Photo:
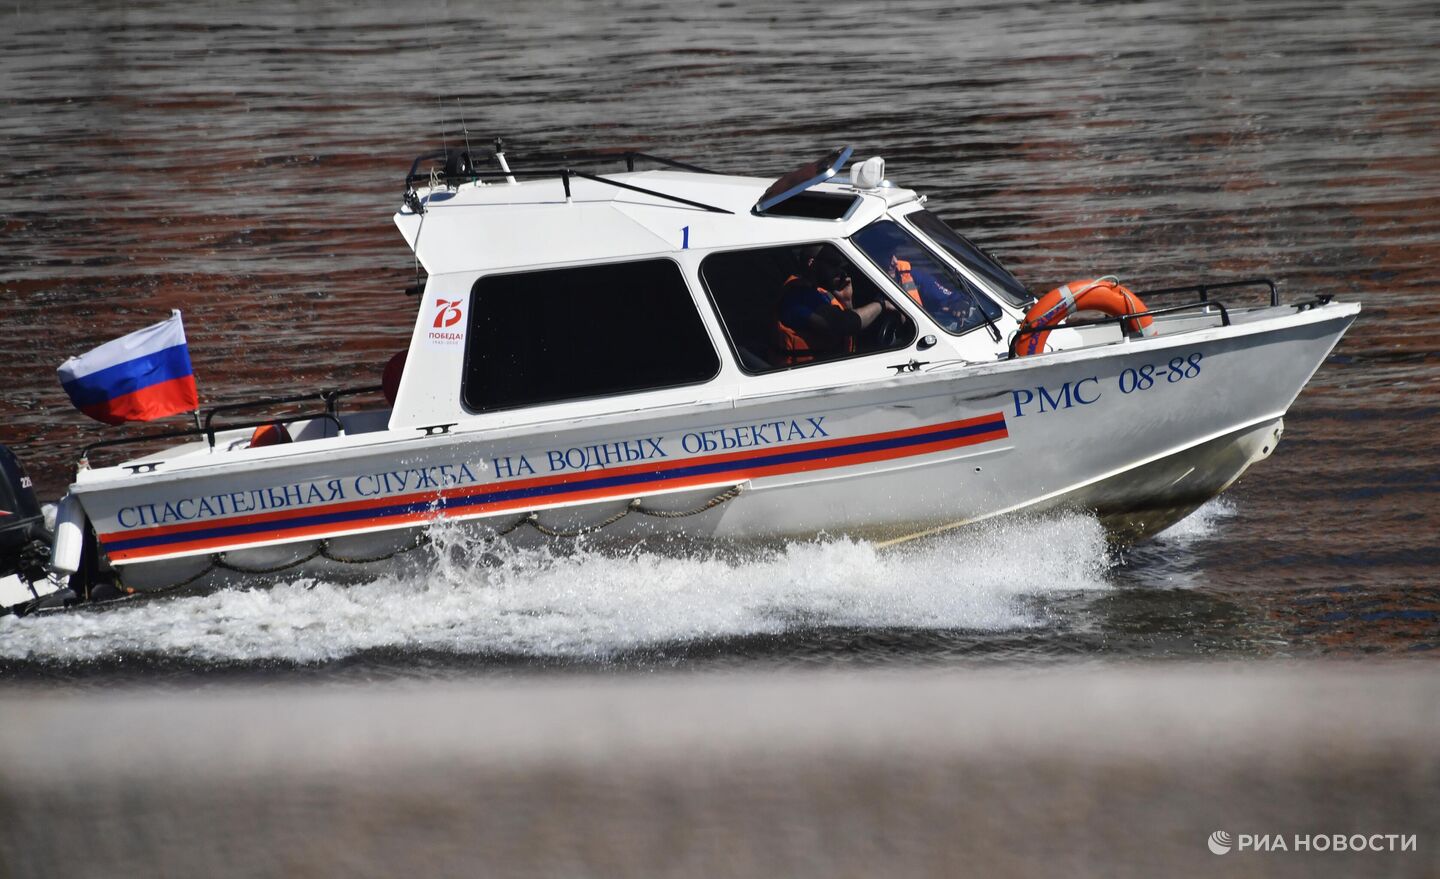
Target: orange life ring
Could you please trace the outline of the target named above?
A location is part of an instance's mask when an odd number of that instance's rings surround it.
[[[292,438],[284,424],[280,422],[273,422],[258,427],[254,430],[249,444],[249,448],[255,448],[292,442]]]
[[[1018,333],[1012,342],[1012,353],[1018,356],[1026,356],[1043,352],[1052,327],[1078,311],[1093,310],[1117,317],[1147,311],[1143,301],[1114,277],[1107,276],[1099,279],[1074,281],[1051,290],[1028,310],[1021,324],[1021,330],[1037,330]],[[1149,336],[1155,333],[1152,316],[1143,315],[1126,321],[1125,328],[1128,332]]]

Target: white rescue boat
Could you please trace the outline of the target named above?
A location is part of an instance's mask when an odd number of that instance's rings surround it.
[[[212,407],[198,414],[196,428],[159,435],[186,441],[129,460],[112,460],[143,436],[100,441],[87,449],[51,534],[39,527],[20,475],[10,475],[15,547],[0,540],[0,601],[18,610],[135,593],[210,588],[252,575],[363,575],[421,545],[436,522],[461,523],[474,536],[530,543],[575,538],[598,542],[785,540],[830,534],[891,543],[1016,511],[1089,510],[1125,541],[1154,534],[1216,495],[1277,446],[1285,412],[1360,310],[1321,296],[1285,304],[1264,278],[1132,292],[1112,278],[1070,283],[1038,300],[997,261],[926,209],[924,196],[890,184],[877,157],[843,170],[847,148],[775,180],[725,175],[654,157],[626,153],[629,171],[605,175],[568,168],[512,173],[497,142],[494,170],[481,170],[459,149],[422,156],[411,169],[396,223],[426,273],[409,348],[389,365],[383,405],[376,386]],[[276,408],[307,399],[317,404],[308,414]]]

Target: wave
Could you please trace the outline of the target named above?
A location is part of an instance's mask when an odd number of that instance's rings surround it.
[[[0,619],[0,658],[46,662],[88,662],[135,654],[229,663],[267,662],[324,663],[369,650],[424,650],[463,654],[602,659],[645,647],[836,628],[1005,631],[1041,626],[1045,612],[1036,596],[1109,588],[1107,573],[1113,563],[1097,521],[1079,515],[1033,520],[1009,519],[979,524],[947,535],[887,550],[844,538],[799,542],[730,559],[716,552],[676,556],[637,551],[620,555],[583,550],[562,552],[475,544],[454,526],[436,525],[430,558],[414,572],[345,585],[310,579],[281,579],[263,588],[233,589],[202,596],[141,600],[112,607]]]

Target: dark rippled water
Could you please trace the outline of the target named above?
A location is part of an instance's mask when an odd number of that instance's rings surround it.
[[[182,307],[204,399],[213,402],[332,384],[369,384],[410,332],[410,255],[390,222],[411,157],[460,137],[461,114],[476,142],[503,134],[518,168],[597,150],[641,149],[725,170],[770,175],[839,142],[886,157],[890,178],[928,193],[939,211],[996,251],[1034,288],[1114,272],[1139,289],[1199,279],[1270,275],[1290,298],[1325,293],[1365,303],[1363,316],[1293,408],[1279,452],[1179,530],[1116,558],[1083,519],[1002,527],[888,555],[848,544],[805,546],[745,561],[520,557],[484,570],[438,566],[429,577],[350,590],[281,581],[274,590],[0,624],[0,674],[73,676],[106,669],[312,668],[370,676],[574,664],[616,667],[1062,660],[1205,655],[1433,654],[1440,643],[1440,451],[1440,321],[1435,314],[1440,253],[1440,18],[1432,3],[720,3],[707,6],[537,2],[522,9],[403,4],[161,2],[16,8],[0,13],[0,181],[0,439],[27,460],[46,498],[59,496],[78,448],[98,433],[66,403],[53,372],[63,358]]]

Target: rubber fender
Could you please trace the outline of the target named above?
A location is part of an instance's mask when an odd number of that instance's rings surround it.
[[[49,568],[54,572],[67,575],[75,573],[79,568],[84,540],[86,519],[85,514],[77,497],[67,494],[60,502],[57,509],[53,544]]]

